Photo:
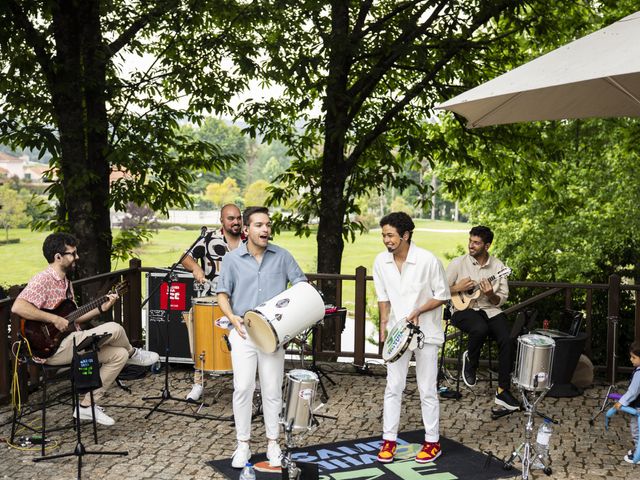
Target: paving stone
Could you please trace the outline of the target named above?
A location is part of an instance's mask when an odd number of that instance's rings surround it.
[[[160,395],[164,385],[164,375],[149,375],[143,379],[128,382],[132,394],[113,387],[100,403],[117,422],[113,427],[98,427],[99,445],[93,445],[89,424],[83,424],[83,442],[86,448],[97,451],[128,450],[127,457],[91,455],[83,459],[83,475],[87,478],[122,480],[129,478],[148,479],[224,479],[204,463],[209,460],[229,458],[236,446],[233,422],[228,420],[194,419],[158,412],[144,418],[156,403],[141,400],[144,395]],[[627,418],[613,418],[609,432],[604,430],[604,418],[601,414],[592,427],[588,422],[600,406],[607,387],[600,386],[586,391],[584,395],[572,398],[544,398],[539,410],[563,421],[554,427],[551,443],[553,479],[639,479],[640,470],[621,461],[631,443]],[[385,384],[385,368],[380,365],[370,365],[371,375],[356,374],[351,365],[321,364],[337,385],[326,382],[329,398],[320,413],[337,418],[321,418],[319,427],[297,441],[302,446],[381,435],[382,401]],[[440,433],[477,451],[490,451],[499,458],[507,458],[523,440],[526,417],[519,413],[491,421],[493,394],[486,381],[481,381],[472,392],[463,387],[461,400],[443,399],[440,403]],[[22,451],[1,446],[2,478],[17,480],[52,480],[76,478],[76,459],[72,458],[36,463],[32,461],[40,452]],[[203,408],[202,412],[216,417],[231,417],[231,376],[208,379],[206,393],[211,406]],[[422,425],[418,394],[413,375],[407,382],[400,429],[419,429]],[[170,389],[174,397],[182,398],[191,388],[192,372],[184,367],[175,367],[170,374]],[[52,434],[58,446],[49,453],[72,452],[76,441],[73,429]],[[48,425],[53,425],[70,420],[70,405],[64,403],[47,408]],[[262,420],[259,416],[253,423],[253,452],[258,453],[267,450]],[[11,409],[3,405],[0,409],[0,437],[8,437],[10,433]],[[192,407],[181,402],[166,401],[162,409],[189,413],[195,412]],[[37,413],[31,417],[36,426],[40,420]],[[548,478],[536,471],[532,478]],[[30,402],[37,402],[38,394],[31,396]],[[300,368],[297,364],[286,368]]]

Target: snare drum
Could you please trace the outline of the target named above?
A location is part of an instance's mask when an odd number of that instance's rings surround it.
[[[415,333],[419,331],[419,327],[414,326],[404,319],[397,322],[389,331],[385,340],[382,353],[382,357],[385,362],[390,363],[394,362],[400,358],[408,348],[413,351],[416,347],[418,337]]]
[[[536,391],[542,391],[551,387],[551,374],[553,357],[555,346],[555,341],[551,338],[547,336],[534,334],[528,334],[518,337],[517,362],[513,380],[514,384],[525,390]]]
[[[286,383],[283,407],[281,418],[281,423],[287,428],[291,427],[291,432],[295,432],[309,429],[312,425],[313,418],[312,411],[312,407],[319,379],[316,373],[307,370],[299,369],[289,371],[286,375]]]
[[[192,318],[194,326],[193,344],[192,353],[196,369],[212,373],[232,373],[231,355],[228,344],[228,338],[224,337],[229,334],[228,321],[215,301],[215,297],[201,297],[192,299]]]
[[[282,345],[292,339],[302,331],[312,326],[325,317],[325,307],[323,299],[315,287],[306,282],[300,282],[269,300],[246,312],[244,316],[244,323],[246,331],[253,342],[260,350],[266,353],[273,353]]]

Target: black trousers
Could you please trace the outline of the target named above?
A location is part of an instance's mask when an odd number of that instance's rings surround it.
[[[489,335],[496,340],[498,348],[498,385],[504,389],[509,389],[513,358],[513,342],[510,337],[510,330],[508,324],[507,317],[501,313],[489,319],[485,311],[468,309],[462,311],[458,311],[453,314],[451,321],[453,325],[468,334],[468,357],[471,365],[476,369],[479,363],[482,346]]]

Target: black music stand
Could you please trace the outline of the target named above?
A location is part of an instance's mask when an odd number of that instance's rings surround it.
[[[178,261],[172,265],[163,278],[149,295],[142,303],[142,309],[165,282],[167,285],[167,307],[165,311],[165,329],[166,343],[164,364],[165,372],[164,386],[159,396],[151,396],[141,398],[145,401],[152,400],[159,400],[144,418],[149,418],[155,411],[198,419],[226,420],[230,420],[230,417],[222,417],[203,414],[197,414],[173,411],[160,408],[164,402],[170,400],[193,405],[197,405],[201,408],[209,405],[205,403],[197,404],[190,400],[179,398],[172,396],[169,387],[169,379],[170,333],[169,328],[171,309],[171,292],[172,284],[176,279],[174,271],[182,262],[187,255],[194,247],[206,234],[206,227],[203,227],[200,235],[182,255]]]
[[[82,471],[82,457],[85,455],[108,455],[127,456],[129,451],[89,451],[84,447],[81,437],[81,423],[79,410],[80,406],[80,402],[78,395],[86,392],[79,392],[73,375],[71,376],[72,390],[72,394],[74,399],[75,417],[75,427],[77,440],[76,445],[73,451],[66,453],[33,458],[34,462],[45,461],[72,456],[77,456],[78,460],[77,469],[78,474],[77,477],[80,480]],[[78,353],[81,351],[90,350],[97,354],[99,347],[112,335],[109,333],[98,335],[94,334],[84,339],[78,346],[73,338],[73,351],[72,370],[75,372],[79,367],[79,358]],[[93,420],[95,424],[95,406],[92,387],[89,391],[91,399],[91,405],[94,416]],[[94,428],[94,437],[97,444],[97,434]]]

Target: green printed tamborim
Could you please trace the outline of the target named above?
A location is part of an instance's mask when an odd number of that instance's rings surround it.
[[[383,360],[388,363],[392,363],[401,357],[408,348],[412,350],[416,348],[418,335],[421,328],[403,319],[395,323],[388,333],[383,347],[382,356]],[[414,343],[414,337],[416,340]]]

